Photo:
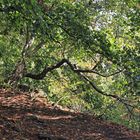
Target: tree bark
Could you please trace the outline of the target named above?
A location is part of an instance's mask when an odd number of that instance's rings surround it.
[[[24,59],[23,59],[19,61],[15,67],[14,71],[12,73],[9,77],[8,80],[8,84],[15,86],[16,86],[16,85],[19,81],[24,75],[26,70],[26,67]]]

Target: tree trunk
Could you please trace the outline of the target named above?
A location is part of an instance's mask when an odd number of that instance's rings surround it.
[[[15,86],[16,86],[20,79],[24,76],[26,69],[26,67],[24,59],[23,59],[19,61],[16,65],[14,70],[10,76],[9,75],[8,81],[7,79],[8,84]]]

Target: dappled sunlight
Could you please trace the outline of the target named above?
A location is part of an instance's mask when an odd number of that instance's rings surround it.
[[[0,139],[7,140],[100,140],[140,140],[140,85],[140,9],[140,0],[20,0],[1,0],[0,3],[0,95]]]

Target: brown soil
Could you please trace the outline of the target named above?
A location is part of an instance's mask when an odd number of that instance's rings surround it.
[[[58,107],[54,107],[50,104],[44,103],[43,99],[39,98],[39,97],[34,100],[31,99],[28,93],[16,92],[9,90],[0,89],[0,140],[140,140],[140,132],[135,132],[123,126],[109,122],[97,119],[96,117],[90,115],[86,115],[81,113],[77,113],[66,110],[63,110]]]

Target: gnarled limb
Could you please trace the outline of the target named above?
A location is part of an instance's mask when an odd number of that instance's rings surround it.
[[[127,100],[121,98],[121,97],[118,96],[113,94],[108,94],[104,92],[96,86],[97,85],[93,82],[87,77],[82,73],[94,73],[99,75],[105,77],[111,76],[119,73],[123,71],[121,70],[107,76],[101,74],[93,70],[85,70],[79,69],[73,64],[68,60],[67,59],[63,59],[57,63],[56,64],[49,67],[45,67],[43,71],[42,72],[38,74],[34,74],[30,73],[25,74],[25,77],[27,77],[37,80],[42,80],[47,74],[48,73],[60,67],[64,64],[66,64],[70,67],[72,71],[76,73],[92,86],[93,89],[99,93],[104,96],[107,96],[112,98],[120,102],[121,103],[123,103],[129,112],[131,112],[130,107],[134,107],[125,101]]]
[[[41,79],[45,78],[45,77],[48,72],[52,72],[51,71],[56,69],[60,67],[65,63],[71,68],[71,70],[77,73],[93,73],[103,77],[107,77],[112,76],[114,75],[122,72],[122,70],[116,72],[108,75],[104,75],[94,70],[79,69],[75,68],[75,67],[70,61],[66,59],[62,59],[62,60],[54,65],[53,65],[49,67],[46,66],[42,72],[38,74],[36,74],[28,73],[24,76],[27,77],[37,80],[43,80]]]

